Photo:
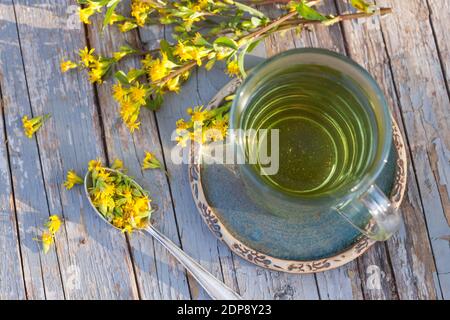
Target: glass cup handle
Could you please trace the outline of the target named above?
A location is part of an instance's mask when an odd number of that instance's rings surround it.
[[[371,239],[378,241],[383,241],[389,238],[399,229],[401,222],[401,218],[399,210],[393,207],[390,201],[379,187],[373,184],[370,188],[357,199],[351,203],[337,210],[339,214],[345,218],[350,223],[361,232]],[[354,213],[359,211],[364,206],[369,212],[372,218],[369,224],[363,229],[354,222]]]

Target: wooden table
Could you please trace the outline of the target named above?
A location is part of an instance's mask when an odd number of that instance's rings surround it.
[[[387,242],[377,244],[362,257],[338,269],[312,275],[292,275],[269,271],[252,265],[236,256],[213,236],[197,213],[188,184],[186,167],[170,163],[170,152],[175,143],[169,139],[176,120],[184,115],[187,107],[205,103],[229,80],[220,70],[206,71],[201,69],[194,73],[179,95],[168,95],[162,109],[155,113],[143,110],[141,129],[131,136],[117,116],[118,107],[111,97],[111,81],[101,86],[92,86],[81,73],[73,72],[61,75],[58,62],[65,57],[74,57],[77,49],[86,45],[96,48],[97,52],[106,53],[126,42],[136,46],[141,40],[149,49],[158,46],[156,39],[169,35],[164,29],[141,30],[123,35],[113,28],[100,32],[100,18],[85,29],[74,16],[74,0],[0,0],[0,94],[2,105],[0,128],[0,200],[0,299],[206,299],[207,295],[164,249],[149,238],[138,235],[127,237],[106,226],[93,213],[79,186],[68,192],[62,185],[69,168],[83,173],[90,158],[101,158],[105,162],[121,158],[131,173],[148,188],[159,207],[156,223],[161,230],[220,279],[249,299],[450,299],[450,111],[449,94],[450,60],[450,2],[445,0],[379,0],[378,5],[393,8],[394,13],[386,17],[347,22],[328,28],[318,26],[300,36],[290,32],[268,38],[258,54],[272,55],[289,48],[310,46],[326,48],[346,54],[368,69],[381,85],[406,138],[409,159],[408,188],[402,210],[404,223],[399,233]],[[56,246],[45,256],[34,239],[50,213],[64,216],[65,223],[56,238]],[[50,113],[52,117],[32,140],[23,136],[20,117],[39,114]],[[140,168],[145,150],[153,151],[166,164],[170,180],[159,170],[141,172]],[[348,10],[343,1],[325,1],[324,8],[329,14]],[[125,62],[129,66],[138,65],[132,59]],[[378,274],[381,286],[376,285]]]

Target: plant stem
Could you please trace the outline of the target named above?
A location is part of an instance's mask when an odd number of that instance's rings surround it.
[[[295,19],[290,19],[299,14],[295,11],[292,11],[265,26],[258,29],[246,35],[239,40],[255,40],[266,35],[266,33],[278,27],[281,27],[276,31],[282,31],[304,25],[317,24],[321,24],[324,22],[317,20]],[[367,13],[361,12],[341,15],[336,17],[337,21],[344,21],[373,16],[374,15],[385,15],[392,12],[392,8],[381,8],[373,13]],[[156,83],[163,84],[171,79],[176,77],[193,68],[197,65],[196,61],[192,61],[179,68]],[[202,61],[208,59],[205,56]],[[245,42],[241,47],[247,44]]]
[[[336,17],[337,21],[344,21],[351,20],[368,17],[376,15],[378,15],[382,16],[393,12],[391,8],[380,8],[380,9],[376,11],[373,13],[367,13],[361,12],[348,14],[344,14]],[[300,25],[321,24],[324,22],[317,20],[295,19],[290,20],[286,21],[280,25],[283,26],[288,26],[292,28],[296,27]]]

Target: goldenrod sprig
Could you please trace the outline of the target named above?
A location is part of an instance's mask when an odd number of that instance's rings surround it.
[[[286,1],[282,0],[254,0],[244,3],[231,0],[131,0],[130,17],[116,13],[120,0],[80,0],[80,19],[85,23],[90,23],[89,19],[94,13],[105,12],[103,25],[116,25],[123,33],[141,26],[156,24],[170,25],[173,32],[173,44],[162,39],[159,49],[146,52],[141,62],[141,68],[115,72],[115,76],[118,81],[113,87],[113,95],[120,105],[120,115],[131,133],[140,127],[139,117],[142,106],[156,111],[163,102],[163,95],[169,92],[179,92],[183,82],[188,79],[193,69],[201,66],[209,70],[219,61],[224,61],[226,65],[225,72],[231,76],[245,77],[244,56],[255,48],[258,43],[272,33],[294,28],[299,29],[308,24],[322,24],[328,26],[341,21],[366,17],[376,14],[387,14],[391,9],[380,9],[363,0],[346,0],[360,12],[335,16],[321,13],[313,8],[320,0],[307,1],[303,0]],[[124,46],[110,57],[95,56],[95,49],[80,49],[78,62],[63,61],[60,68],[64,72],[78,67],[87,69],[91,82],[102,83],[114,65],[126,56],[137,54],[142,55],[143,51]],[[278,17],[270,18],[251,5],[268,3],[281,3],[281,8],[284,12]]]
[[[26,115],[22,117],[22,125],[26,136],[31,139],[34,133],[40,129],[44,123],[50,116],[49,114],[45,114],[47,115],[32,117],[34,118],[28,118],[28,116]]]
[[[61,226],[61,219],[56,215],[51,215],[48,220],[44,225],[47,229],[42,232],[40,240],[39,238],[34,238],[34,240],[42,242],[43,253],[46,254],[54,243],[55,241],[55,236],[56,234],[59,230]]]

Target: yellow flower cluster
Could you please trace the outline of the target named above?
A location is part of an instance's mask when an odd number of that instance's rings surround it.
[[[69,190],[71,189],[77,184],[83,184],[83,179],[77,175],[75,171],[73,170],[69,170],[67,174],[67,177],[65,183],[64,181],[64,185],[68,191]]]
[[[145,157],[143,161],[142,168],[143,170],[152,169],[157,169],[161,168],[161,164],[159,160],[156,158],[154,154],[150,152],[146,152],[145,155]]]
[[[90,24],[90,17],[94,14],[100,12],[102,8],[102,5],[97,1],[95,1],[87,0],[85,6],[79,8],[79,13],[80,21],[86,24]]]
[[[132,132],[140,127],[139,116],[142,105],[156,111],[163,103],[163,95],[170,91],[178,93],[182,84],[189,76],[196,66],[202,66],[209,71],[217,61],[226,60],[225,72],[231,76],[246,77],[243,63],[245,55],[255,49],[259,42],[272,33],[295,28],[301,28],[310,22],[330,25],[340,21],[341,16],[324,15],[314,9],[315,1],[293,0],[282,7],[284,13],[277,18],[270,18],[260,11],[250,2],[243,3],[233,0],[132,0],[127,3],[130,15],[124,16],[115,12],[121,0],[80,0],[82,7],[80,11],[80,19],[85,23],[90,23],[89,19],[93,14],[105,11],[103,26],[116,24],[123,33],[139,27],[157,24],[167,25],[171,27],[173,43],[161,39],[158,49],[146,51],[123,47],[110,58],[94,55],[94,49],[84,49],[79,52],[80,62],[63,61],[60,68],[64,72],[79,67],[88,69],[90,81],[94,83],[101,83],[113,64],[130,54],[136,54],[145,56],[141,61],[141,67],[127,72],[120,70],[114,74],[120,82],[113,87],[114,95],[120,106],[120,115],[127,127]],[[216,133],[198,134],[204,130],[194,130],[193,124],[179,122],[178,125],[187,126],[191,136],[195,133],[196,137],[182,135],[178,137],[180,143],[184,144],[190,139],[201,141],[205,140],[220,140],[224,135],[227,119],[223,118],[211,119],[200,125],[214,127]],[[372,14],[374,6],[362,0],[351,0],[350,4],[368,16]],[[150,83],[144,85],[144,75]],[[193,111],[194,118],[197,111]]]
[[[43,246],[43,251],[45,255],[49,250],[51,246],[54,242],[55,235],[60,228],[61,224],[61,222],[60,218],[56,215],[51,215],[45,225],[47,229],[42,233],[41,237],[41,241]]]
[[[238,65],[238,64],[237,60],[232,60],[227,64],[227,68],[226,73],[230,75],[231,76],[238,76],[241,74],[240,69]]]
[[[212,52],[212,49],[208,49],[202,46],[188,45],[187,42],[183,42],[179,41],[173,53],[177,56],[179,57],[180,61],[184,62],[187,61],[196,61],[197,65],[200,66],[202,65],[202,59]]]
[[[113,96],[120,106],[120,114],[122,119],[130,131],[131,132],[139,128],[140,124],[138,119],[140,112],[141,107],[146,104],[146,100],[150,93],[149,88],[137,82],[126,89],[123,85],[119,82],[113,86]]]
[[[29,119],[26,115],[22,117],[22,123],[25,135],[29,138],[32,138],[33,134],[37,131],[50,116],[48,113],[47,115],[39,116]]]
[[[149,14],[153,12],[154,11],[154,7],[150,1],[136,0],[132,0],[131,9],[131,16],[135,18],[136,24],[141,27],[144,26],[148,18]]]
[[[108,58],[100,56],[97,56],[94,54],[95,50],[94,48],[90,49],[86,47],[84,49],[80,49],[78,53],[80,62],[78,64],[69,60],[60,62],[61,72],[65,73],[66,72],[79,66],[88,70],[89,78],[90,82],[95,83],[101,84],[105,75],[110,69],[113,64],[119,60],[112,58]],[[115,54],[118,55],[121,51]],[[128,51],[123,54],[128,54]]]
[[[228,101],[222,106],[218,108],[210,110],[205,110],[202,105],[194,108],[189,108],[187,111],[191,118],[187,123],[184,119],[179,119],[176,124],[176,131],[177,135],[176,140],[179,146],[185,147],[190,139],[191,140],[202,144],[209,141],[221,141],[225,139],[228,132],[229,116],[228,112],[231,106],[231,102],[228,100],[232,97],[227,97]]]
[[[88,189],[91,200],[94,205],[105,218],[116,227],[125,232],[131,233],[134,229],[141,229],[148,226],[152,210],[150,204],[151,201],[146,192],[128,177],[119,171],[114,171],[102,166],[100,160],[90,160],[88,167],[92,181],[92,186]]]

